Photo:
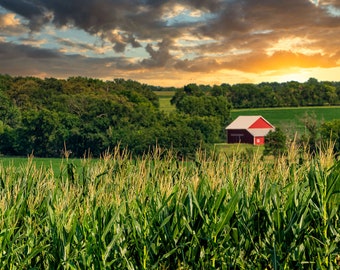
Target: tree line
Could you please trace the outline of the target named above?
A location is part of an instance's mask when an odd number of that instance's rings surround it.
[[[153,150],[156,146],[174,151],[179,157],[192,156],[198,148],[210,148],[214,143],[225,141],[224,127],[231,121],[230,112],[232,108],[319,105],[332,105],[339,104],[340,96],[340,84],[335,82],[322,82],[312,79],[303,84],[292,82],[281,84],[276,83],[248,84],[209,86],[190,84],[180,88],[171,88],[175,93],[171,101],[176,108],[174,112],[166,113],[159,109],[159,99],[153,90],[169,90],[169,89],[142,84],[133,80],[115,79],[110,81],[81,77],[71,77],[67,79],[24,77],[14,77],[7,75],[0,75],[0,154],[25,156],[31,154],[43,157],[60,157],[66,149],[76,157],[81,157],[86,153],[97,157],[106,150],[118,147],[129,150],[133,155],[140,155]]]
[[[253,84],[247,83],[231,85],[227,84],[216,85],[212,86],[191,84],[179,89],[176,89],[176,97],[172,100],[176,104],[178,99],[180,99],[184,94],[195,95],[200,95],[205,92],[209,92],[213,96],[225,96],[234,108],[254,108],[277,107],[317,106],[334,105],[340,105],[340,82],[320,81],[314,78],[310,78],[309,80],[303,83],[292,81],[283,83],[273,82],[265,82],[258,84]]]
[[[33,77],[12,77],[8,75],[0,75],[0,153],[4,155],[16,155],[23,156],[31,154],[43,157],[59,157],[66,149],[76,157],[81,157],[86,153],[97,157],[106,150],[114,148],[118,146],[122,149],[127,149],[134,155],[142,155],[146,152],[151,151],[157,146],[162,148],[171,149],[181,156],[192,155],[200,147],[207,147],[213,143],[223,139],[221,132],[230,114],[230,106],[226,98],[218,97],[209,97],[209,105],[204,106],[209,110],[203,113],[188,114],[179,110],[170,114],[165,113],[159,109],[159,100],[152,87],[132,80],[116,79],[109,81],[80,77],[71,77],[65,80],[52,78],[41,79]]]

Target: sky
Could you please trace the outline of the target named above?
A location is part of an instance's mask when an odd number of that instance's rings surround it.
[[[181,87],[191,83],[212,85],[246,83],[298,81],[303,82],[313,77],[320,81],[340,81],[340,0],[180,0],[5,0],[0,0],[0,73],[15,76],[34,76],[44,78],[54,77],[61,79],[76,76],[81,76],[109,80],[117,78],[129,79],[157,86],[172,86]]]

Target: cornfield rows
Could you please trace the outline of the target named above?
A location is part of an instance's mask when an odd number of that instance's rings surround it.
[[[198,152],[195,163],[178,162],[173,155],[156,152],[134,161],[125,153],[112,152],[94,164],[85,159],[80,172],[72,163],[64,162],[58,175],[48,168],[37,168],[32,160],[22,167],[0,166],[0,269],[340,269],[340,217],[339,213],[340,197],[340,163],[327,150],[313,158],[292,147],[287,156],[271,162],[264,162],[256,155],[248,157],[237,155],[227,157],[222,155],[208,156]]]

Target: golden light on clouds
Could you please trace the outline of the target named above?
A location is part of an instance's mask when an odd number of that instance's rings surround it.
[[[315,41],[300,37],[294,37],[290,38],[282,38],[277,41],[273,46],[268,48],[265,50],[268,55],[272,55],[276,52],[281,51],[288,51],[294,53],[307,55],[322,54],[323,54],[323,52],[322,48],[313,48],[312,44],[317,41]]]
[[[1,28],[5,28],[9,26],[16,26],[21,24],[19,19],[16,18],[14,13],[7,13],[9,14],[4,14],[4,15],[0,17],[0,22],[1,22],[0,26]]]
[[[38,0],[34,1],[6,1],[0,4],[0,73],[37,76],[44,74],[51,77],[66,78],[72,76],[85,76],[105,79],[124,78],[162,86],[180,86],[194,82],[208,84],[293,80],[303,81],[311,77],[321,80],[338,80],[340,72],[340,50],[339,46],[340,26],[340,4],[338,0],[319,1],[305,0],[261,1],[245,0],[241,1],[219,0],[209,0],[161,1],[157,0],[135,1],[78,0],[57,2],[53,0]]]

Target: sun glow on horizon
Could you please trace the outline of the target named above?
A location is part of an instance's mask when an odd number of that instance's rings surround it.
[[[278,82],[283,82],[296,81],[302,83],[302,82],[306,82],[310,77],[311,76],[307,73],[309,72],[298,71],[297,72],[284,74],[284,75],[279,76],[277,79]]]

